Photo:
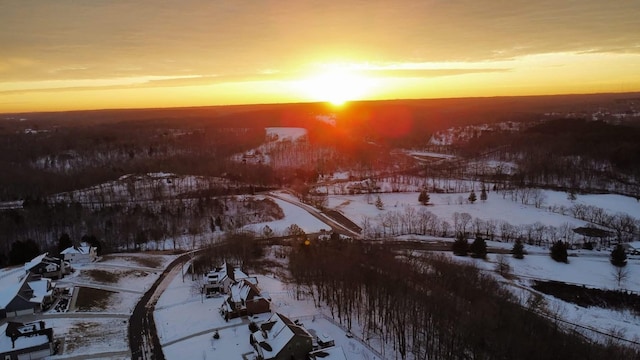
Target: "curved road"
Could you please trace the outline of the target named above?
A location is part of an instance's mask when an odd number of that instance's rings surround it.
[[[156,359],[161,360],[165,359],[160,342],[158,337],[153,315],[156,304],[161,294],[168,286],[180,269],[179,266],[183,265],[186,261],[192,258],[193,253],[186,253],[173,260],[149,289],[142,297],[136,306],[129,320],[129,343],[131,351],[131,360]]]
[[[274,192],[268,192],[268,195],[296,206],[304,210],[319,220],[323,222],[329,226],[334,230],[354,238],[360,238],[361,234],[354,231],[345,226],[344,225],[325,215],[314,207],[278,194]]]

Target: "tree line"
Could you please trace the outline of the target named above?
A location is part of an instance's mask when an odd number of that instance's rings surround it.
[[[289,267],[299,296],[312,295],[317,306],[327,306],[333,318],[351,330],[362,329],[361,337],[371,344],[390,344],[399,359],[601,359],[617,358],[634,359],[640,358],[639,352],[611,342],[602,344],[579,335],[566,332],[557,324],[549,321],[543,314],[547,311],[538,299],[530,299],[524,304],[490,276],[469,265],[457,264],[442,256],[399,256],[380,246],[336,239],[329,241],[295,245],[290,255]]]

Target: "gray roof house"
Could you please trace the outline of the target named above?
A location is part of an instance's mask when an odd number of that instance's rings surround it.
[[[27,323],[9,322],[0,326],[0,359],[4,360],[43,359],[48,357],[54,353],[53,333],[53,329],[46,327],[44,321],[36,321],[38,322]]]
[[[296,324],[282,314],[274,313],[269,320],[264,323],[260,324],[258,331],[252,333],[250,337],[250,342],[254,349],[254,354],[257,360],[306,360],[309,354],[313,349],[312,337],[310,333],[300,325]]]

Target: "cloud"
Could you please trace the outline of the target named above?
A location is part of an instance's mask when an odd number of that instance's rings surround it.
[[[381,77],[406,78],[429,78],[447,76],[452,76],[479,73],[483,73],[506,72],[511,70],[508,68],[442,68],[440,69],[388,69],[370,70],[364,71],[367,75]]]

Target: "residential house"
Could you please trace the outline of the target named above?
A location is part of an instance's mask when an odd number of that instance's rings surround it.
[[[640,242],[636,241],[635,242],[623,243],[621,243],[621,246],[626,250],[627,254],[634,255],[640,255]]]
[[[39,275],[42,277],[54,279],[59,279],[70,273],[71,269],[69,263],[64,261],[61,259],[48,256],[47,252],[36,257],[24,265],[25,272]]]
[[[60,253],[63,258],[71,264],[82,264],[89,263],[95,261],[97,254],[97,248],[86,244],[81,244],[81,246],[72,246],[64,250]]]
[[[53,328],[46,328],[44,321],[36,321],[38,322],[26,323],[9,322],[0,326],[0,360],[44,359],[54,354]]]
[[[42,311],[48,309],[49,307],[54,301],[53,293],[55,285],[49,278],[44,278],[36,279],[34,275],[33,279],[30,279],[27,281],[29,286],[33,291],[33,297],[29,300],[36,305],[36,311]]]
[[[313,350],[312,337],[310,333],[300,325],[293,322],[282,314],[274,313],[268,321],[259,325],[259,330],[252,333],[250,337],[250,342],[254,349],[254,354],[257,360],[306,360],[309,353]]]
[[[209,297],[217,293],[229,293],[231,285],[232,285],[238,281],[249,278],[239,267],[234,267],[225,262],[222,266],[216,268],[205,275],[204,293]]]
[[[0,289],[0,319],[32,314],[45,309],[53,302],[53,291],[54,285],[49,278],[41,278],[37,275],[27,273],[16,282],[4,288]]]
[[[257,285],[246,279],[244,279],[230,286],[229,294],[223,303],[220,309],[221,314],[226,320],[242,316],[270,312],[270,300],[267,295],[262,294]]]
[[[0,318],[13,317],[23,315],[32,314],[39,308],[38,304],[31,301],[34,296],[34,292],[28,282],[30,275],[28,274],[18,282],[0,290]]]

